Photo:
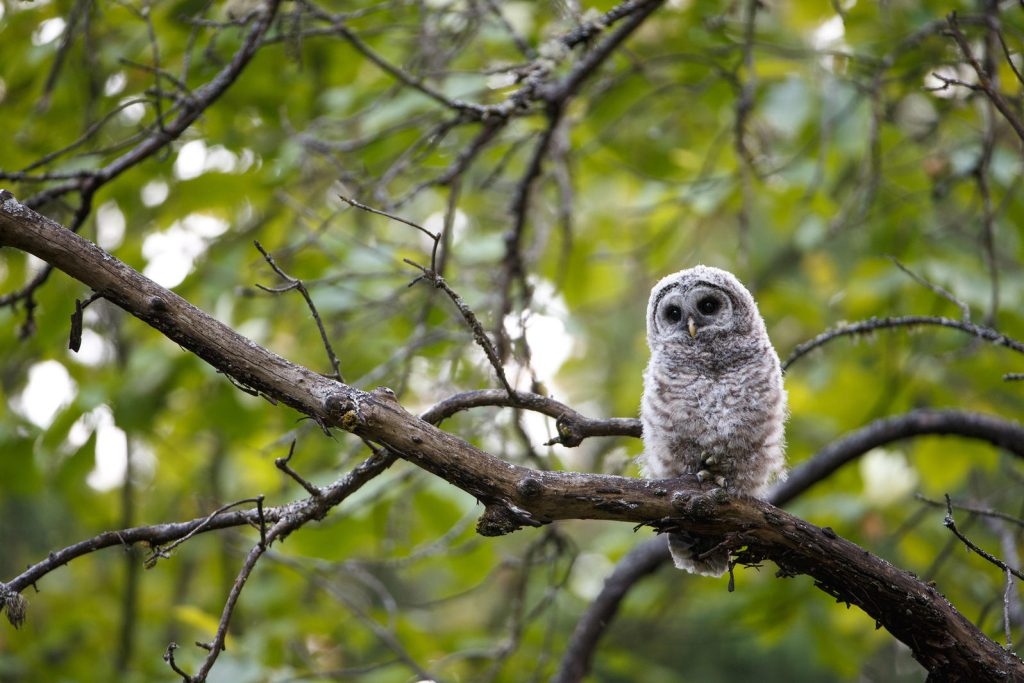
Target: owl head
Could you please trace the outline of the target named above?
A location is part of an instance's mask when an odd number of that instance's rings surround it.
[[[652,352],[667,352],[673,355],[689,356],[715,354],[720,360],[750,346],[750,339],[767,339],[765,327],[753,298],[747,289],[729,272],[713,267],[699,265],[665,277],[656,284],[651,293],[647,315],[647,332],[648,344]]]

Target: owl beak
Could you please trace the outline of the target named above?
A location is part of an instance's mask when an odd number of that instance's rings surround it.
[[[688,317],[687,326],[688,331],[691,338],[696,338],[697,328],[693,317]]]

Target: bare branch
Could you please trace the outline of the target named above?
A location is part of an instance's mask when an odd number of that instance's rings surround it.
[[[555,418],[559,436],[545,445],[559,444],[569,447],[578,446],[585,438],[603,436],[624,436],[641,437],[641,422],[635,418],[612,418],[598,419],[585,417],[573,409],[553,399],[536,394],[517,391],[510,395],[506,391],[492,390],[478,390],[456,394],[440,402],[421,415],[422,419],[435,425],[459,412],[478,407],[492,406],[515,407],[540,413]]]
[[[929,281],[908,268],[895,257],[889,256],[890,259],[896,267],[909,277],[922,286],[926,288],[955,305],[961,311],[961,319],[965,322],[970,322],[971,316],[969,306],[944,288]]]
[[[784,505],[815,483],[823,480],[840,467],[874,448],[903,439],[929,434],[959,436],[982,440],[1004,449],[1020,458],[1024,458],[1024,427],[1018,423],[988,415],[952,410],[916,410],[903,415],[877,420],[835,441],[819,451],[816,455],[793,470],[787,480],[779,484],[774,488],[770,499],[777,505]]]
[[[153,568],[159,559],[165,559],[170,557],[170,552],[196,534],[205,530],[216,517],[234,507],[244,504],[257,502],[257,498],[247,498],[223,506],[212,512],[197,525],[185,534],[175,540],[164,548],[157,544],[149,543],[152,547],[151,554],[144,562],[147,569]],[[261,507],[257,514],[261,521],[264,515]]]
[[[40,206],[68,192],[82,189],[90,194],[94,193],[98,188],[157,152],[176,139],[210,106],[233,84],[259,48],[261,40],[271,26],[281,0],[267,0],[265,7],[259,14],[259,18],[230,62],[208,82],[194,91],[193,98],[183,102],[177,115],[172,121],[154,131],[132,150],[119,157],[106,166],[90,174],[88,178],[56,186],[34,195],[25,201],[25,205],[31,208]]]
[[[516,393],[511,386],[506,376],[500,357],[479,320],[473,311],[464,301],[447,283],[445,279],[432,269],[428,269],[408,259],[402,259],[408,264],[421,270],[422,276],[416,280],[423,279],[429,281],[436,287],[444,291],[452,301],[471,330],[475,341],[481,347],[499,380],[509,397],[514,397]]]
[[[79,557],[111,546],[126,546],[143,543],[154,547],[198,534],[220,529],[243,526],[260,526],[262,522],[276,523],[287,517],[309,521],[322,519],[330,509],[342,502],[355,489],[387,469],[397,459],[393,453],[382,453],[373,455],[337,481],[321,490],[321,495],[284,505],[261,510],[225,511],[184,522],[168,523],[105,532],[94,537],[48,554],[47,558],[33,565],[6,583],[0,582],[0,599],[9,591],[17,593],[34,584],[52,571]]]
[[[798,467],[769,493],[768,500],[774,505],[783,506],[794,500],[816,483],[824,480],[840,467],[876,447],[898,440],[926,434],[948,434],[981,439],[1010,450],[1024,459],[1024,428],[1019,424],[984,415],[951,411],[915,411],[904,415],[878,420],[828,445]],[[647,576],[654,570],[649,566],[667,563],[670,558],[665,541],[658,537],[634,548],[620,561],[598,596],[579,619],[559,668],[559,683],[579,682],[589,669],[598,640],[612,622],[621,602],[635,583]]]
[[[431,238],[433,245],[431,253],[431,270],[436,270],[436,258],[438,246],[441,238],[440,234],[434,233],[414,222],[391,213],[378,209],[373,208],[342,195],[337,196],[349,205],[367,212],[379,215],[404,224],[414,228]]]
[[[298,483],[311,495],[317,497],[322,496],[322,490],[305,479],[292,469],[289,464],[293,456],[296,444],[296,440],[293,439],[290,445],[288,455],[283,458],[276,458],[274,462],[276,467],[287,474]]]
[[[835,339],[845,336],[856,336],[870,334],[879,330],[923,326],[938,326],[956,329],[999,346],[1004,346],[1020,353],[1024,353],[1024,344],[1001,333],[994,329],[973,324],[969,322],[954,320],[942,317],[924,316],[906,316],[902,317],[872,318],[860,322],[844,325],[825,332],[812,339],[797,346],[782,364],[785,372],[792,364],[811,351]]]
[[[951,12],[947,17],[948,29],[945,33],[954,39],[966,62],[970,65],[977,75],[978,79],[977,89],[983,92],[1004,117],[1023,142],[1024,140],[1024,124],[992,81],[992,77],[975,56],[968,40],[961,30],[956,12]]]
[[[1024,519],[995,510],[962,503],[952,503],[952,507],[957,510],[961,510],[979,516],[1002,520],[1008,522],[1017,526],[1024,527]],[[945,508],[949,507],[950,503],[927,498],[921,494],[915,494],[916,499],[930,506],[940,508]]]
[[[339,195],[341,199],[350,205],[368,212],[383,216],[410,226],[429,236],[433,241],[431,253],[431,266],[427,268],[409,259],[403,259],[404,262],[421,271],[422,275],[414,280],[411,285],[422,279],[431,282],[435,287],[444,291],[453,302],[472,332],[475,341],[484,351],[500,382],[511,398],[515,393],[508,381],[499,356],[476,315],[440,274],[437,262],[438,251],[442,235],[436,234],[409,220],[390,213],[370,207],[343,196]]]
[[[809,574],[821,589],[844,602],[857,605],[910,647],[915,657],[938,679],[974,676],[993,678],[1007,673],[1024,678],[1024,663],[992,641],[959,613],[935,589],[840,537],[753,498],[732,498],[719,489],[705,492],[695,477],[658,480],[533,470],[505,462],[407,413],[389,391],[362,392],[287,361],[252,342],[82,238],[18,203],[9,193],[0,190],[0,245],[23,249],[55,265],[227,374],[330,426],[337,426],[387,447],[388,451],[374,456],[347,476],[362,482],[382,471],[396,454],[478,498],[486,507],[476,529],[483,535],[506,534],[524,526],[540,526],[559,519],[601,519],[644,523],[662,532],[684,529],[693,534],[720,537],[744,564],[758,564],[768,558],[779,565],[783,575]],[[305,513],[278,522],[267,536],[269,543],[277,536],[328,513],[337,496],[308,497],[296,506]],[[222,624],[230,617],[230,603],[222,614]],[[349,488],[340,486],[342,498]]]
[[[1013,578],[1011,569],[1007,566],[1004,570],[1005,576],[1005,587],[1003,595],[1003,621],[1006,649],[1012,651],[1013,647],[1013,643],[1010,614],[1013,584]]]
[[[960,531],[957,527],[954,520],[952,504],[949,495],[945,495],[947,513],[944,520],[944,525],[969,549],[1001,569],[1005,572],[1009,572],[1020,579],[1024,580],[1024,572],[1018,569],[1010,567],[1001,560],[992,555],[975,544]]]
[[[258,284],[256,286],[264,291],[278,293],[294,289],[298,290],[303,297],[315,321],[330,364],[333,369],[332,376],[340,381],[345,381],[340,370],[340,363],[333,349],[322,321],[309,292],[302,280],[290,277],[277,265],[273,258],[262,246],[257,240],[254,244],[274,271],[284,280],[289,283],[285,288],[268,288]]]

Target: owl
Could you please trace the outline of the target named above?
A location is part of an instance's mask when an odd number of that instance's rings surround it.
[[[734,275],[721,269],[699,265],[662,278],[652,290],[647,311],[647,339],[651,357],[645,371],[641,411],[644,451],[640,458],[645,478],[666,478],[690,474],[733,493],[762,497],[771,482],[784,476],[784,425],[786,417],[786,399],[779,359],[771,343],[753,297]],[[728,567],[729,551],[712,549],[718,544],[714,539],[698,539],[682,532],[669,534],[669,547],[676,566],[692,573],[720,577]]]

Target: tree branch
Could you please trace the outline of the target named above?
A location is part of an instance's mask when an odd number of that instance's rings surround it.
[[[792,364],[811,351],[839,337],[865,335],[881,330],[907,327],[938,326],[956,329],[988,342],[1009,348],[1019,353],[1024,353],[1024,344],[993,329],[968,322],[933,316],[905,316],[901,317],[872,318],[825,331],[814,338],[797,346],[782,364],[783,372],[787,371]]]
[[[641,425],[638,418],[589,418],[554,399],[533,393],[517,391],[510,395],[502,390],[476,390],[456,394],[438,403],[421,415],[421,419],[436,425],[459,412],[473,408],[490,406],[513,407],[532,411],[555,418],[559,436],[545,445],[559,444],[569,447],[578,446],[585,438],[600,436],[630,436],[639,438],[641,434]]]
[[[831,443],[792,471],[787,479],[774,487],[767,498],[773,505],[784,506],[844,465],[874,448],[891,442],[923,435],[952,435],[984,440],[1024,458],[1024,426],[997,417],[952,410],[917,410],[904,415],[877,420]],[[597,643],[612,622],[622,601],[634,585],[670,559],[666,543],[659,537],[632,549],[622,558],[606,581],[599,595],[588,607],[578,621],[562,659],[556,681],[560,683],[574,683],[582,680],[589,670]]]
[[[775,505],[784,505],[816,483],[826,478],[840,467],[872,449],[891,442],[924,435],[943,435],[960,436],[986,441],[1024,459],[1024,426],[1018,423],[989,415],[953,410],[933,410],[921,409],[899,416],[877,420],[833,442],[791,472],[787,480],[776,486],[770,498]]]
[[[221,512],[187,521],[137,527],[105,532],[96,536],[48,554],[47,558],[31,566],[7,583],[0,583],[0,601],[7,591],[18,593],[37,582],[51,572],[75,559],[102,549],[115,546],[130,546],[141,542],[154,548],[205,532],[241,526],[256,526],[261,522],[275,524],[287,518],[309,521],[322,519],[328,510],[342,502],[351,492],[355,484],[362,485],[388,468],[397,458],[392,454],[375,454],[334,483],[321,490],[318,495],[284,505],[262,509],[262,515],[255,509],[230,511],[225,508]]]
[[[995,84],[992,77],[974,54],[966,37],[960,29],[959,21],[956,12],[951,12],[947,17],[948,30],[946,34],[953,38],[960,50],[965,61],[972,67],[978,78],[978,89],[982,91],[999,111],[1010,125],[1021,140],[1024,141],[1024,124]]]
[[[247,339],[76,234],[21,205],[9,192],[0,191],[0,244],[30,252],[83,283],[241,383],[303,412],[326,426],[339,427],[373,441],[478,498],[486,507],[477,527],[482,535],[506,534],[523,526],[539,526],[560,519],[601,519],[647,524],[661,532],[685,529],[693,534],[716,536],[746,564],[770,559],[780,566],[780,575],[809,574],[821,589],[840,600],[858,606],[910,647],[916,659],[938,680],[1024,678],[1024,663],[983,634],[929,585],[838,536],[756,499],[728,497],[720,488],[705,492],[695,477],[661,480],[539,471],[507,463],[407,413],[388,389],[362,392],[290,362]],[[301,502],[314,507],[316,520],[330,509],[319,496]]]
[[[140,144],[103,167],[91,173],[85,178],[76,179],[48,189],[35,195],[25,202],[32,207],[39,207],[56,197],[73,190],[84,188],[90,193],[155,153],[177,138],[215,101],[221,96],[240,75],[260,47],[261,41],[273,22],[281,0],[267,0],[256,21],[240,48],[233,56],[230,62],[209,81],[194,91],[190,97],[181,100],[181,110],[173,120],[151,132]]]

